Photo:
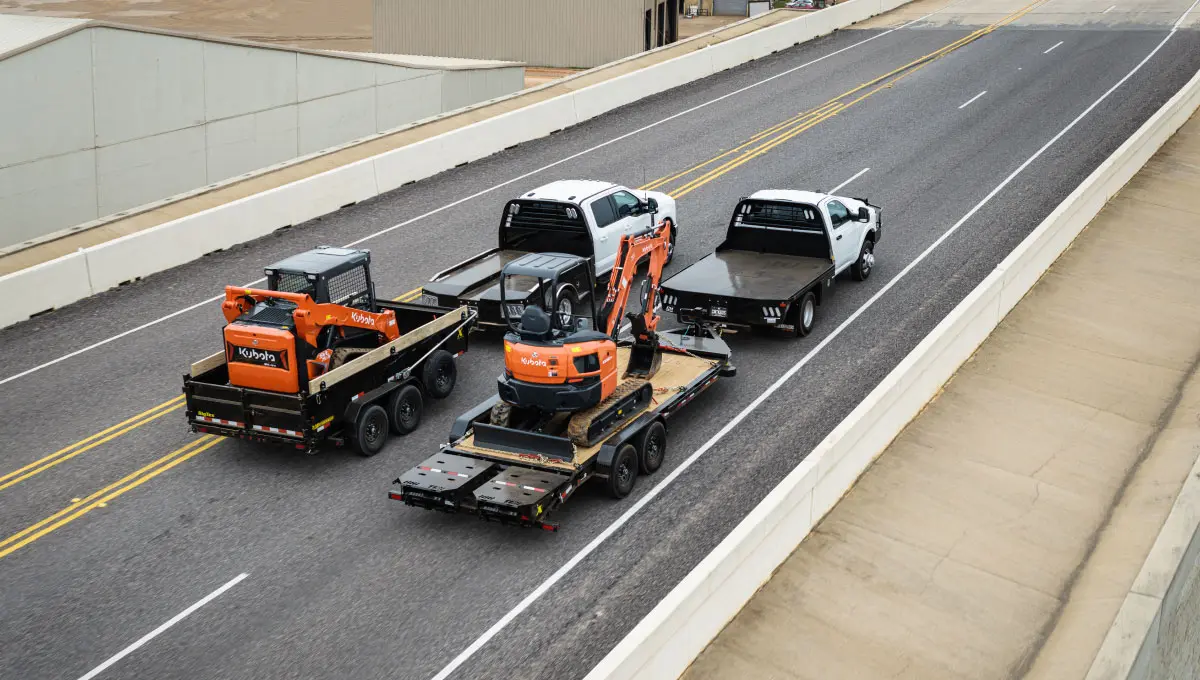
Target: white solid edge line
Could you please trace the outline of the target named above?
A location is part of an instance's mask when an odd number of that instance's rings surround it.
[[[983,96],[987,93],[986,89],[962,104],[958,108],[959,110],[963,109]]]
[[[562,164],[706,107],[807,67],[917,23],[937,13],[933,12],[896,27],[739,89],[602,143],[520,176],[496,185],[388,228],[379,231],[343,246],[348,248],[406,226]],[[221,295],[208,299],[59,357],[0,380],[0,385],[16,380],[160,323],[219,299]],[[259,279],[246,286],[255,285],[265,279]]]
[[[1048,54],[1059,46],[1060,46],[1066,41],[1060,41],[1048,49],[1044,51],[1043,55],[1044,54]]]
[[[1117,7],[1117,5],[1113,5],[1108,8],[1102,12],[1102,14],[1106,14],[1111,11]]]
[[[115,655],[86,674],[80,677],[79,680],[90,680],[95,677],[114,664],[138,649],[194,612],[207,604],[246,578],[248,573],[242,573],[205,597],[192,605]]]
[[[445,680],[514,619],[522,613],[619,529],[760,405],[878,300],[1019,175],[1146,64],[1176,32],[1173,28],[1156,47],[1128,73],[1089,106],[1008,176],[957,222],[945,232],[836,328],[713,436],[597,536],[486,631],[437,674],[432,680]]]
[[[1189,14],[1200,4],[1200,0],[1195,0],[1191,6],[1180,16],[1172,27],[1172,31],[1179,30]]]
[[[863,169],[851,177],[827,192],[829,194],[835,194],[843,188],[863,175],[871,169],[869,167]]]

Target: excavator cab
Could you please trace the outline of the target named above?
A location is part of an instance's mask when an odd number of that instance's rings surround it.
[[[597,323],[594,299],[595,282],[590,260],[579,256],[554,253],[529,253],[510,262],[502,269],[500,290],[501,305],[511,333],[539,333],[548,338],[561,338],[572,333],[597,329]]]

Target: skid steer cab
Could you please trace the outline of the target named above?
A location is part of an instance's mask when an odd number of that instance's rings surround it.
[[[456,358],[467,350],[467,338],[476,314],[465,307],[454,309],[379,300],[370,274],[370,251],[320,247],[266,267],[266,289],[227,287],[222,312],[227,322],[222,331],[224,350],[194,364],[184,380],[188,419],[192,431],[288,444],[313,453],[324,440],[339,445],[349,443],[366,456],[381,450],[389,434],[407,434],[418,427],[426,398],[448,397],[456,381]]]

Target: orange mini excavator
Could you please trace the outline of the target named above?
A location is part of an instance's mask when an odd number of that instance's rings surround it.
[[[657,227],[622,236],[604,302],[597,314],[578,315],[582,293],[577,290],[590,287],[560,281],[558,275],[546,276],[546,270],[578,270],[577,260],[590,271],[590,263],[575,256],[529,255],[506,265],[502,296],[510,278],[524,278],[527,283],[536,280],[546,293],[534,299],[545,299],[549,313],[537,303],[520,310],[519,322],[510,317],[510,331],[504,336],[506,372],[499,380],[500,403],[492,410],[492,424],[505,425],[514,406],[540,412],[548,419],[569,413],[568,436],[577,445],[590,446],[639,413],[653,399],[650,381],[663,361],[657,333],[656,295],[669,250],[670,236],[668,224],[660,223]],[[641,290],[642,312],[628,314],[633,340],[632,346],[618,348],[617,342],[633,282],[642,260],[649,258],[648,273]],[[593,330],[592,323],[604,322],[604,332]],[[503,304],[506,313],[513,314],[513,305]]]
[[[230,385],[269,391],[295,394],[310,380],[357,356],[398,338],[400,334],[393,311],[379,308],[375,300],[368,267],[369,256],[366,252],[331,248],[320,248],[290,258],[267,269],[268,290],[227,287],[222,311],[228,323],[223,330]]]

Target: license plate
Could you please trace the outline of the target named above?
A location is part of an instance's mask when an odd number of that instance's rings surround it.
[[[727,309],[722,306],[715,306],[715,305],[710,308],[710,315],[714,317],[725,318],[727,315]]]

